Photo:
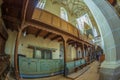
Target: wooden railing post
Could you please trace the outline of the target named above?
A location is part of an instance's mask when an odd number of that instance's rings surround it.
[[[82,58],[84,58],[84,44],[82,44]]]
[[[14,66],[15,70],[16,80],[19,80],[20,76],[19,75],[18,62],[18,49],[20,37],[22,33],[22,32],[21,28],[17,34],[15,46],[14,57]]]
[[[86,47],[86,51],[87,55],[86,53],[87,61],[88,63],[89,61],[89,53],[88,44]]]
[[[92,60],[92,46],[90,49],[90,63]]]
[[[63,40],[64,50],[64,76],[67,76],[68,74],[68,69],[66,64],[67,62],[67,37],[65,36],[63,36]]]
[[[78,52],[78,47],[75,42],[75,46],[76,54],[76,59],[80,58],[79,57]]]
[[[20,77],[19,74],[20,76],[19,71],[19,66],[18,62],[19,64],[18,55],[18,49],[20,38],[22,34],[23,29],[27,27],[29,25],[23,25],[22,27],[18,29],[18,33],[17,33],[15,45],[14,56],[14,64],[15,72],[16,80],[19,80],[20,78]]]

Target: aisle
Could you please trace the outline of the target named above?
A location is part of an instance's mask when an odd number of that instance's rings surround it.
[[[90,69],[84,73],[84,74],[80,76],[76,79],[74,80],[99,80],[99,76],[98,69],[99,63],[96,61],[91,64],[90,65]]]

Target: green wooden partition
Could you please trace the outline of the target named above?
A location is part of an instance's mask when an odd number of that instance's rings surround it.
[[[75,71],[73,70],[77,67],[81,67],[79,66],[86,64],[85,59],[79,59],[81,60],[70,61],[72,62],[67,62],[68,73],[71,73]]]
[[[20,76],[24,78],[31,78],[42,77],[54,75],[58,74],[63,73],[64,68],[64,64],[63,60],[59,59],[39,59],[29,58],[23,57],[19,57],[19,64]]]
[[[60,74],[64,72],[64,61],[61,59],[39,59],[33,58],[21,57],[20,55],[19,60],[19,64],[20,76],[23,78],[34,78],[41,77],[52,76],[58,74]],[[84,59],[79,59],[81,60],[70,61],[72,62],[67,62],[68,73],[69,73],[73,72],[75,68],[80,66],[86,63]]]

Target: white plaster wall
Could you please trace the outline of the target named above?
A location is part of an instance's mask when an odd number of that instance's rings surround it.
[[[40,47],[48,48],[52,48],[56,49],[55,53],[54,51],[52,56],[54,60],[55,59],[60,59],[59,54],[60,56],[60,43],[59,43],[56,41],[52,41],[48,39],[44,39],[41,37],[37,37],[37,39],[34,35],[30,35],[30,34],[24,37],[22,35],[21,37],[18,51],[19,54],[23,54],[30,58],[32,58],[33,54],[33,50],[28,48],[27,49],[28,45],[32,45]],[[13,65],[14,57],[14,52],[15,44],[17,33],[18,32],[14,31],[8,30],[8,32],[9,36],[7,42],[6,40],[5,51],[7,54],[10,54],[12,63]],[[75,48],[70,45],[67,45],[67,61],[70,61],[75,59],[76,57],[76,52]]]
[[[10,60],[12,63],[13,66],[14,58],[14,52],[15,44],[17,33],[18,32],[14,31],[8,30],[8,38],[6,42],[5,49],[5,53],[10,55]]]
[[[76,25],[77,21],[76,23],[76,17],[70,13],[66,7],[66,6],[61,5],[57,3],[52,3],[52,1],[51,0],[47,0],[45,6],[44,10],[45,8],[45,10],[50,12],[58,16],[59,18],[60,16],[60,7],[62,7],[66,8],[67,13],[68,17],[68,22],[72,24],[76,27]]]
[[[51,53],[53,54],[52,57],[54,59],[60,59],[59,54],[60,56],[60,49],[59,51],[60,47],[60,43],[59,43],[56,41],[52,41],[49,39],[44,39],[41,37],[37,37],[37,39],[34,35],[30,35],[30,34],[26,36],[24,37],[25,36],[21,36],[18,52],[19,54],[23,54],[27,56],[28,57],[32,58],[33,52],[33,50],[28,48],[27,49],[28,45],[33,45],[34,46],[48,48],[52,48],[56,49],[56,51]]]
[[[20,42],[19,46],[18,53],[23,54],[24,54],[28,57],[32,57],[33,50],[31,49],[26,48],[29,46],[27,45],[32,45],[42,47],[51,48],[55,48],[56,50],[57,51],[53,52],[53,56],[52,54],[53,59],[59,59],[60,49],[59,51],[60,47],[60,44],[58,42],[49,40],[50,39],[44,39],[40,37],[36,38],[36,37],[32,35],[29,35],[25,37],[21,36]],[[9,54],[11,58],[10,57],[12,65],[14,66],[13,63],[14,65],[13,61],[14,63],[14,52],[15,44],[17,33],[18,32],[14,31],[8,30],[8,36],[9,34],[8,39],[6,42],[5,49],[5,53]],[[21,45],[22,43],[23,45],[24,46]]]
[[[73,47],[72,46],[71,51],[72,57],[71,55],[72,59],[72,60],[76,59],[76,49]]]
[[[72,46],[71,45],[67,45],[67,61],[71,61],[72,59],[71,55],[72,56],[71,54],[73,53],[71,53],[72,49],[71,51]]]

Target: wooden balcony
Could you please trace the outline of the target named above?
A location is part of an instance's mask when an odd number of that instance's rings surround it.
[[[63,31],[68,33],[78,38],[87,42],[91,41],[86,37],[88,36],[85,35],[81,35],[79,30],[74,26],[68,22],[53,14],[47,11],[37,8],[35,8],[32,16],[32,19],[40,22],[45,24],[50,25],[50,26]]]
[[[34,5],[35,5],[37,0],[30,0],[29,2],[28,0],[28,5],[26,5],[26,1],[24,1],[20,3],[19,1],[13,2],[11,3],[13,4],[11,4],[6,1],[4,1],[5,3],[6,4],[2,5],[2,9],[1,9],[4,14],[2,14],[2,17],[7,28],[9,29],[18,31],[19,28],[23,26],[24,25],[20,26],[23,23],[27,24],[30,23],[29,25],[34,24],[36,26],[41,26],[42,24],[42,27],[48,26],[47,27],[46,29],[51,28],[51,30],[57,32],[69,35],[71,37],[73,37],[78,40],[82,40],[83,42],[87,42],[89,44],[90,43],[90,39],[85,35],[81,35],[79,30],[74,26],[71,23],[67,22],[59,17],[49,12],[35,7]],[[16,3],[20,5],[15,5]]]

